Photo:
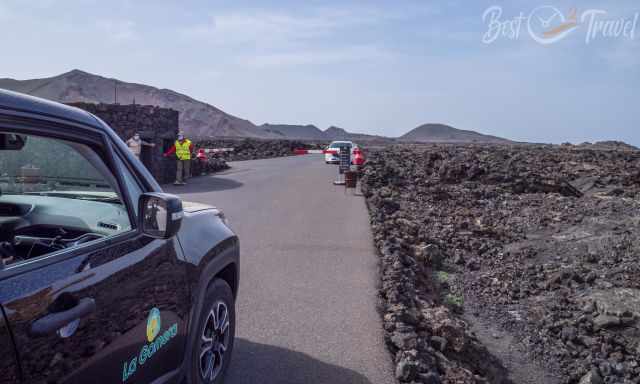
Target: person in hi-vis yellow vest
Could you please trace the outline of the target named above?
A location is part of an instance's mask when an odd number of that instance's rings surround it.
[[[190,177],[190,172],[191,154],[193,150],[193,146],[192,142],[184,137],[184,133],[182,131],[178,133],[178,137],[173,146],[166,151],[162,156],[166,157],[174,153],[176,154],[177,162],[177,168],[176,179],[173,185],[185,185],[185,181]]]

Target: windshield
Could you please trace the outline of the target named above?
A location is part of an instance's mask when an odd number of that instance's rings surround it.
[[[342,142],[344,143],[332,143],[330,146],[330,148],[338,148],[347,147],[349,148],[353,145],[350,143],[346,143]]]
[[[20,150],[0,150],[0,194],[43,194],[61,197],[91,199],[106,201],[119,198],[116,192],[99,170],[105,165],[88,155],[95,154],[83,145],[70,143],[60,140],[35,136],[25,136],[26,142]]]

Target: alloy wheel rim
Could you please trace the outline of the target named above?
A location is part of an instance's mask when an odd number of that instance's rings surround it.
[[[229,345],[229,312],[225,303],[221,301],[217,301],[210,310],[205,321],[200,340],[200,345],[199,364],[201,377],[206,382],[213,382],[221,372],[225,360],[225,355]]]

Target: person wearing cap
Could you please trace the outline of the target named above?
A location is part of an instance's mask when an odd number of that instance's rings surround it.
[[[190,172],[191,154],[193,150],[193,146],[192,142],[184,137],[184,133],[181,131],[178,135],[177,139],[172,147],[167,150],[163,155],[165,158],[174,153],[175,153],[177,160],[177,168],[176,179],[173,185],[185,185],[186,180],[189,178]]]
[[[141,150],[143,145],[151,147],[155,147],[155,144],[142,140],[138,132],[136,132],[133,137],[130,138],[126,143],[128,147],[134,156],[140,160]]]

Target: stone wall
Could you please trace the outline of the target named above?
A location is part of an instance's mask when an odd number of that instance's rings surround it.
[[[139,133],[143,140],[154,143],[155,147],[143,146],[141,157],[143,163],[159,183],[173,182],[176,172],[176,164],[175,157],[163,158],[162,153],[168,149],[174,142],[179,128],[178,123],[179,112],[175,110],[153,106],[132,104],[128,105],[80,103],[71,103],[70,105],[83,109],[97,116],[104,121],[125,141],[132,137],[135,132]]]

